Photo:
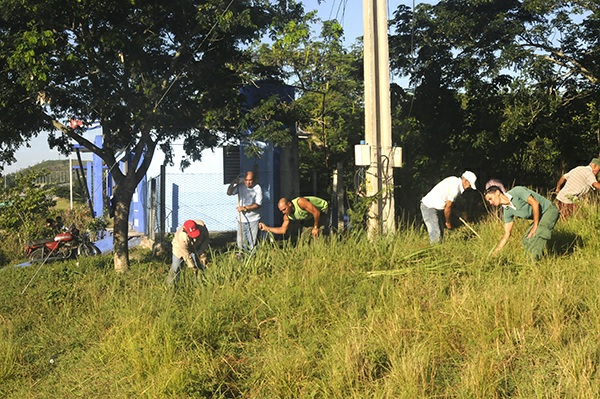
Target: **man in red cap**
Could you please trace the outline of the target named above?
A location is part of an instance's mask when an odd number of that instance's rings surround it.
[[[180,228],[176,231],[172,243],[172,267],[169,272],[168,281],[169,285],[177,281],[179,270],[183,261],[191,268],[203,270],[206,265],[206,256],[205,251],[207,250],[209,242],[209,233],[203,221],[199,220],[186,220]]]

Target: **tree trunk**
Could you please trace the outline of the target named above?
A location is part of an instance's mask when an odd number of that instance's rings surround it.
[[[115,187],[114,198],[115,211],[114,216],[114,231],[113,242],[114,268],[116,272],[121,273],[129,271],[128,238],[129,225],[128,223],[131,200],[135,189],[128,189],[126,181],[124,185],[118,185]]]

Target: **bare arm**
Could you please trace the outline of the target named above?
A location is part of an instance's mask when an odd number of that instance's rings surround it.
[[[556,193],[558,193],[566,181],[566,179],[564,175],[563,174],[559,180],[558,180],[556,188]]]
[[[252,211],[259,209],[261,205],[260,205],[256,203],[252,203],[254,204],[243,206],[238,206],[237,209],[239,212],[243,212]]]
[[[453,203],[452,201],[446,201],[445,207],[444,210],[445,224],[446,228],[450,229],[451,227],[451,211]]]
[[[500,241],[492,253],[496,254],[501,251],[508,241],[510,237],[511,233],[514,224],[514,220],[513,222],[505,223],[504,226],[504,233]]]
[[[317,236],[319,232],[319,220],[321,215],[321,211],[317,208],[307,199],[303,197],[300,197],[297,202],[299,207],[304,210],[310,213],[313,217],[313,227],[311,232],[312,236]]]
[[[528,235],[528,238],[535,236],[539,222],[541,214],[540,213],[540,206],[538,201],[531,195],[527,198],[527,203],[532,207],[533,219],[533,225]]]
[[[227,189],[227,195],[231,196],[232,195],[236,194],[235,190],[240,183],[239,179],[241,178],[237,177],[233,180],[232,180]]]
[[[600,190],[600,182],[594,182],[592,185],[592,187],[596,189],[596,190]]]
[[[314,206],[309,200],[303,197],[300,197],[297,203],[300,208],[308,212],[313,216],[314,222],[314,227],[318,227],[318,223],[320,218],[321,213],[319,209]]]
[[[287,216],[288,215],[284,215],[282,225],[279,227],[270,227],[261,222],[260,224],[259,222],[259,228],[261,231],[265,231],[277,234],[284,234],[287,232],[289,225],[289,220]]]

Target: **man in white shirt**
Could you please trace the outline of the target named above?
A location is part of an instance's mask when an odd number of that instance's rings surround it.
[[[443,239],[444,228],[451,229],[451,211],[454,201],[458,195],[463,193],[468,188],[476,189],[475,183],[477,179],[476,175],[470,171],[465,171],[460,177],[452,176],[446,178],[433,187],[429,193],[422,198],[420,207],[424,222],[428,232],[431,244],[439,243]]]
[[[263,198],[262,188],[255,181],[254,171],[247,171],[242,183],[239,178],[234,179],[230,184],[227,190],[227,195],[238,195],[238,204],[237,209],[239,221],[237,240],[237,244],[240,251],[246,250],[250,251],[256,246],[258,231],[258,226],[261,217],[259,211],[262,204]]]
[[[592,188],[600,190],[600,184],[597,180],[597,176],[600,171],[600,158],[593,158],[589,165],[577,167],[562,175],[557,184],[556,190],[557,194],[556,200],[562,218],[565,219],[571,216],[576,211],[576,204],[580,198],[589,192]]]

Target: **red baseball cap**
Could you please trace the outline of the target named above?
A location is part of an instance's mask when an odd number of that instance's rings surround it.
[[[184,230],[188,235],[191,238],[196,238],[200,235],[200,231],[195,221],[191,220],[188,220],[183,223]]]

